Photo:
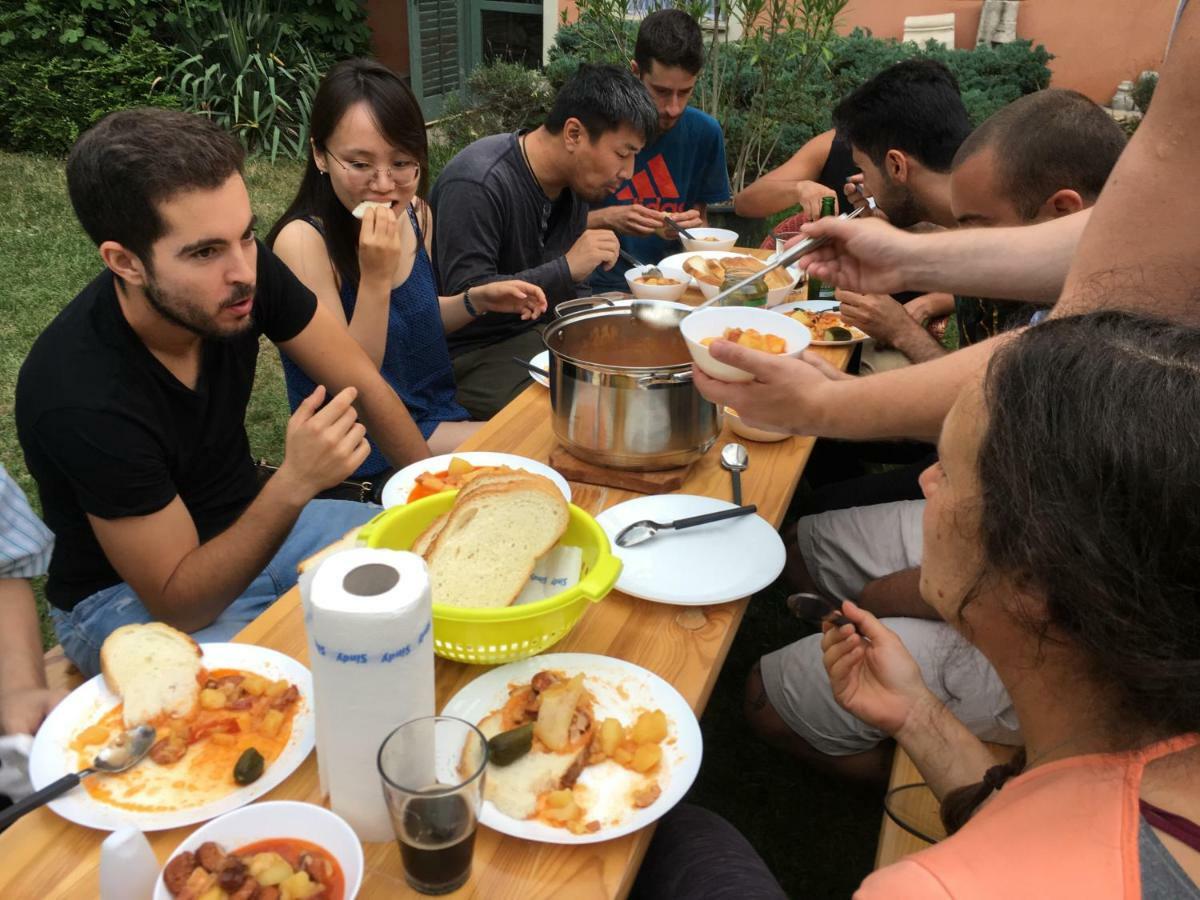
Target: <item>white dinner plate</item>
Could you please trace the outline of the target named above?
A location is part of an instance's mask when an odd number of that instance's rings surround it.
[[[683,798],[700,769],[703,741],[693,710],[675,688],[660,677],[635,664],[613,657],[580,653],[544,654],[492,669],[462,688],[446,705],[441,714],[458,717],[476,724],[508,702],[510,684],[526,683],[541,670],[557,670],[569,676],[584,672],[586,686],[596,700],[594,712],[597,723],[610,715],[631,726],[641,711],[662,709],[669,722],[668,738],[662,742],[663,760],[657,773],[662,792],[656,801],[644,809],[634,809],[626,800],[631,786],[642,783],[644,777],[628,771],[611,760],[585,768],[578,781],[593,804],[588,810],[606,821],[596,833],[578,834],[534,820],[517,820],[499,811],[489,800],[484,802],[479,822],[492,829],[511,836],[548,843],[585,844],[606,841],[637,831],[660,818]],[[459,755],[438,762],[448,768],[444,778],[453,778]]]
[[[544,350],[533,357],[530,361],[531,365],[535,366],[543,370],[548,372],[550,367],[550,355],[549,350]],[[530,371],[530,376],[533,380],[544,387],[549,387],[549,379],[535,372]]]
[[[426,473],[434,473],[446,470],[452,458],[460,458],[475,466],[507,466],[547,477],[557,486],[567,500],[571,501],[571,489],[568,483],[557,471],[542,463],[518,455],[487,451],[467,451],[436,456],[411,464],[392,475],[386,483],[381,494],[382,507],[387,508],[405,504],[416,483],[417,476]]]
[[[786,554],[783,542],[775,528],[757,514],[677,531],[665,531],[637,546],[625,548],[616,545],[616,535],[627,526],[642,519],[665,523],[679,519],[732,508],[733,503],[708,497],[683,494],[666,494],[640,497],[611,507],[595,517],[612,543],[612,552],[621,560],[623,567],[615,588],[634,597],[657,602],[687,606],[720,603],[746,597],[771,584],[783,569]]]
[[[158,831],[199,823],[244,806],[274,788],[298,768],[315,745],[315,719],[312,703],[312,679],[309,670],[295,659],[270,649],[236,642],[201,644],[203,666],[209,669],[236,668],[260,674],[272,679],[286,679],[296,685],[301,695],[288,744],[257,780],[211,803],[165,812],[137,812],[102,803],[80,786],[48,804],[61,817],[86,827],[110,831],[129,825],[144,831]],[[111,692],[99,674],[76,689],[51,712],[36,735],[30,758],[30,779],[37,790],[78,768],[78,754],[69,747],[74,736],[120,702],[118,696]]]
[[[799,309],[812,313],[817,313],[836,308],[841,304],[836,300],[808,300],[788,303],[771,308],[773,311],[783,314]],[[868,339],[870,336],[855,326],[846,325],[856,337],[847,341],[834,341],[812,340],[810,346],[849,346],[860,343]]]

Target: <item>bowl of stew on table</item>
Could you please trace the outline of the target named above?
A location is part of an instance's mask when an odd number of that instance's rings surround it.
[[[248,805],[213,820],[195,831],[174,850],[156,882],[153,900],[173,900],[178,896],[203,897],[211,890],[215,896],[317,897],[321,900],[354,900],[361,886],[364,869],[363,847],[351,827],[333,812],[314,804],[291,801],[270,801]]]

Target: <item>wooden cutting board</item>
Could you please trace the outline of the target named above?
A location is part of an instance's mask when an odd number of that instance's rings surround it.
[[[560,446],[550,453],[549,465],[569,481],[574,481],[648,494],[669,493],[680,489],[691,470],[691,465],[667,470],[648,472],[637,472],[603,467],[580,460]]]

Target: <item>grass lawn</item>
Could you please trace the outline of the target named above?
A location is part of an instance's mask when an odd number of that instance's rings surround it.
[[[99,272],[102,265],[94,246],[77,223],[66,191],[64,160],[0,152],[0,196],[8,197],[6,223],[0,230],[0,303],[0,417],[9,424],[0,431],[0,461],[21,486],[37,512],[41,510],[35,486],[27,472],[13,422],[13,401],[18,371],[32,343],[57,313]],[[274,349],[264,339],[255,387],[246,420],[252,453],[278,463],[281,459],[288,411],[280,363]],[[247,182],[263,235],[292,198],[301,170],[298,163],[267,163],[253,160],[248,165]],[[49,645],[55,642],[43,616],[44,635]],[[41,579],[33,585],[41,603]]]
[[[881,812],[878,794],[815,774],[757,741],[748,731],[741,712],[742,686],[749,668],[761,654],[803,636],[805,630],[783,610],[784,589],[776,584],[753,599],[701,723],[705,740],[705,763],[688,799],[723,814],[749,838],[792,897],[825,898],[848,897],[871,868]],[[0,153],[0,194],[9,198],[7,223],[0,234],[0,366],[0,413],[10,425],[0,431],[0,460],[23,488],[38,509],[37,491],[27,473],[12,422],[13,396],[18,369],[35,337],[100,269],[99,256],[76,222],[66,194],[63,161]],[[279,462],[288,411],[277,353],[265,340],[246,424],[253,454]],[[247,174],[251,197],[265,233],[289,200],[300,172],[297,164],[250,162]],[[48,645],[55,641],[43,618]]]

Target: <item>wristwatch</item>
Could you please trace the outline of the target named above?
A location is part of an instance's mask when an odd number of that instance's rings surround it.
[[[484,313],[477,310],[470,300],[469,293],[470,289],[468,288],[464,290],[463,297],[464,306],[469,315],[473,318],[478,318],[484,315],[486,311]]]

